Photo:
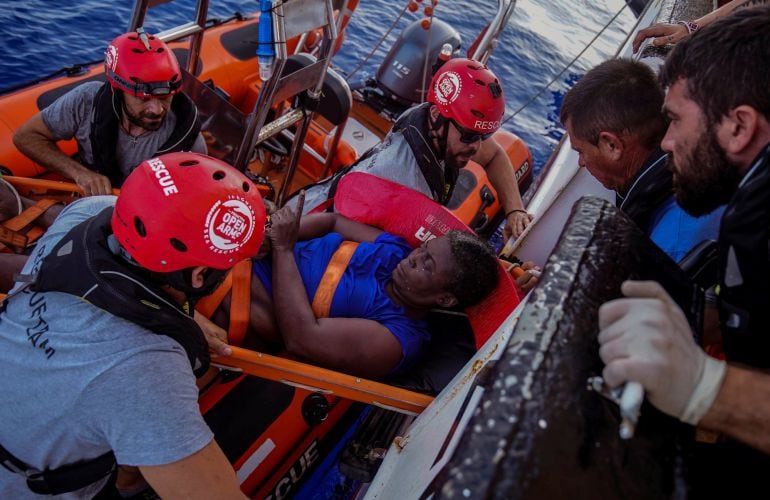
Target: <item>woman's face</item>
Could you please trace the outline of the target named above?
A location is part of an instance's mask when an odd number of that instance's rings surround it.
[[[445,237],[441,237],[430,240],[414,250],[396,266],[392,274],[393,283],[398,289],[401,295],[406,296],[413,304],[433,306],[437,304],[439,297],[446,294],[452,270],[452,261],[451,245],[449,239]]]

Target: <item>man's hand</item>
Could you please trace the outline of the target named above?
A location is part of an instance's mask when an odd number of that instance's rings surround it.
[[[264,258],[270,254],[271,248],[271,244],[270,239],[266,234],[261,245],[259,250],[257,254],[254,258],[258,260]],[[263,199],[264,204],[267,217],[266,227],[266,231],[270,228],[272,215],[278,210],[276,204],[269,200]]]
[[[520,267],[524,272],[515,279],[516,284],[522,292],[527,293],[536,286],[539,281],[540,269],[533,261],[525,261]]]
[[[640,30],[635,37],[633,41],[633,52],[636,53],[644,41],[649,38],[653,38],[651,44],[654,46],[661,46],[669,44],[674,44],[686,38],[689,34],[688,30],[684,25],[678,24],[659,23]]]
[[[632,380],[639,382],[644,386],[650,402],[662,411],[690,423],[696,423],[712,403],[720,386],[724,370],[724,364],[710,358],[696,345],[688,323],[683,312],[658,283],[626,281],[621,289],[626,298],[613,300],[601,306],[599,313],[600,332],[598,338],[601,347],[599,353],[606,365],[603,372],[604,379],[612,388]]]
[[[271,216],[271,224],[266,234],[270,241],[273,250],[291,250],[298,239],[298,233],[302,211],[304,204],[305,192],[301,191],[298,197],[297,208],[296,214],[287,204]]]
[[[112,194],[112,187],[110,181],[107,177],[92,171],[85,168],[82,168],[78,174],[74,176],[73,180],[83,191],[85,196],[100,195],[108,195]]]
[[[506,241],[512,237],[518,238],[520,235],[533,219],[534,216],[524,211],[515,211],[510,213],[506,219],[506,224],[504,230],[504,241]]]
[[[227,332],[204,316],[197,311],[194,311],[194,318],[195,321],[201,329],[204,335],[210,349],[218,355],[227,356],[232,355],[232,350],[227,343]]]

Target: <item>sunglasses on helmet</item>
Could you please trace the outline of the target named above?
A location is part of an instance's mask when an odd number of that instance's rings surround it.
[[[175,93],[181,86],[182,82],[181,78],[171,81],[142,82],[130,81],[124,78],[112,71],[108,70],[108,76],[114,80],[125,89],[130,89],[129,92],[139,97],[146,96],[162,97]]]
[[[493,131],[482,133],[462,127],[453,120],[450,120],[454,126],[460,134],[459,141],[466,144],[471,144],[479,141],[480,140],[484,140],[490,137],[495,133]]]
[[[152,96],[164,96],[169,95],[177,91],[181,85],[181,80],[177,80],[172,82],[144,82],[135,84],[134,86],[136,94],[142,94]]]

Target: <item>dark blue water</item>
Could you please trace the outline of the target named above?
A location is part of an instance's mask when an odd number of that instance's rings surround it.
[[[127,28],[133,5],[131,1],[84,0],[77,2],[64,2],[49,0],[5,0],[0,11],[0,89],[31,80],[72,64],[100,59],[108,42]],[[508,113],[513,113],[537,93],[575,57],[624,4],[623,0],[524,0],[519,3],[488,65],[501,79],[506,96]],[[563,94],[576,79],[590,67],[612,55],[634,22],[633,15],[626,8],[614,24],[579,61],[531,104],[503,126],[522,137],[532,150],[536,173],[540,169],[563,134],[558,118],[558,110]],[[350,72],[363,57],[369,53],[406,4],[405,0],[362,0],[347,31],[346,40],[334,63],[343,74]],[[435,15],[455,27],[462,36],[464,51],[493,15],[497,4],[495,0],[440,0],[435,9]],[[195,0],[178,0],[150,10],[145,26],[151,32],[192,19]],[[355,77],[373,76],[391,44],[406,25],[424,16],[420,10],[403,16],[384,44]],[[236,11],[247,13],[257,10],[258,2],[239,0],[211,0],[210,17],[227,18]]]

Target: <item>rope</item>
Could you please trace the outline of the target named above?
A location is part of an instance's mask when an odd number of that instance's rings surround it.
[[[408,7],[408,3],[406,3],[402,10],[394,21],[388,29],[382,36],[370,52],[366,56],[347,76],[346,81],[349,82],[352,77],[373,55],[379,48],[384,41],[386,37],[390,34],[406,11]]]
[[[0,175],[0,182],[3,184],[11,191],[15,198],[17,203],[17,211],[18,211],[17,215],[21,215],[24,209],[21,197],[15,187],[9,182],[4,179]]]
[[[428,36],[427,41],[425,47],[425,52],[422,76],[422,81],[420,101],[422,103],[424,103],[427,96],[426,93],[426,83],[428,75],[428,67],[429,63],[430,49],[433,25],[433,18],[435,13],[435,9],[438,5],[437,3],[432,10],[429,19],[430,23],[428,31]]]
[[[616,19],[628,5],[625,1],[622,7],[618,11],[577,55],[555,76],[543,87],[534,95],[515,111],[503,120],[502,124],[506,123],[512,119],[532,103],[571,67],[577,60],[581,58],[586,51],[604,32]]]
[[[36,78],[32,80],[6,88],[0,90],[0,95],[13,92],[42,82],[52,78],[60,74],[64,73],[70,76],[75,76],[81,73],[84,67],[93,65],[99,63],[103,63],[103,59],[98,60],[73,64],[72,66],[61,68],[44,76]]]

